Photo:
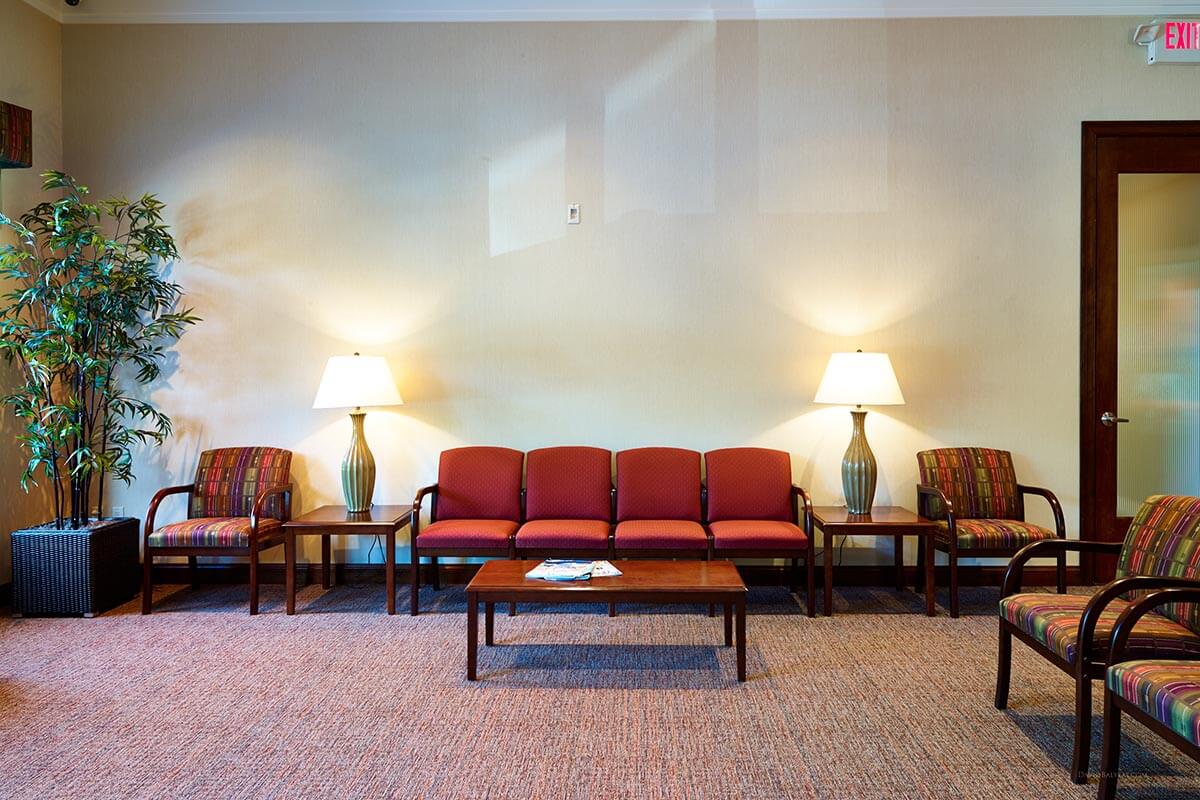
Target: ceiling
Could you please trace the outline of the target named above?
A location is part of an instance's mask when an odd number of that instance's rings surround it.
[[[65,24],[136,23],[451,21],[780,19],[1096,15],[1154,16],[1200,14],[1200,2],[1151,2],[1140,0],[862,0],[716,0],[707,3],[694,0],[583,0],[401,0],[80,0],[79,6],[71,7],[62,0],[25,0],[30,4]]]

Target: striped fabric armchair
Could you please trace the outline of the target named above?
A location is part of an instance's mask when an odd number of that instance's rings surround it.
[[[940,530],[931,540],[935,548],[948,553],[950,578],[950,608],[952,617],[959,616],[958,557],[1010,557],[1023,547],[1033,542],[1065,537],[1065,522],[1059,501],[1049,489],[1022,485],[1017,482],[1010,451],[975,447],[956,447],[924,451],[917,454],[921,483],[917,486],[919,514],[939,523]],[[1025,495],[1039,495],[1049,503],[1055,520],[1055,531],[1025,522]],[[1057,583],[1059,592],[1065,592],[1065,553],[1057,555]],[[923,563],[924,538],[919,546],[918,563]]]
[[[290,451],[268,447],[234,447],[201,452],[194,483],[165,488],[155,494],[147,512],[144,537],[142,614],[151,613],[153,560],[157,556],[188,556],[190,583],[197,584],[197,560],[199,556],[248,556],[250,569],[250,614],[257,614],[259,601],[258,563],[260,551],[284,543],[282,525],[289,520],[291,511]],[[189,494],[187,520],[155,529],[158,506],[167,496],[182,493]]]
[[[1007,707],[1011,669],[1011,640],[1015,636],[1075,679],[1076,718],[1071,777],[1077,783],[1086,783],[1090,745],[1093,680],[1103,680],[1113,633],[1119,615],[1129,607],[1132,596],[1145,590],[1194,585],[1200,578],[1200,497],[1168,496],[1148,497],[1135,516],[1123,543],[1067,540],[1051,540],[1030,544],[1013,558],[1006,575],[999,610],[999,644],[995,705],[999,710]],[[1069,551],[1119,554],[1116,578],[1092,595],[1020,593],[1023,565],[1031,558]],[[1129,659],[1200,659],[1200,605],[1189,603],[1164,606],[1139,618],[1130,632],[1125,652]]]
[[[1105,681],[1103,742],[1098,800],[1114,800],[1119,770],[1122,714],[1129,715],[1194,759],[1200,762],[1200,660],[1152,659],[1134,660],[1129,645],[1141,620],[1156,611],[1164,615],[1184,613],[1192,622],[1197,622],[1197,611],[1200,607],[1200,580],[1188,588],[1174,588],[1152,593],[1140,599],[1122,613],[1114,627]]]

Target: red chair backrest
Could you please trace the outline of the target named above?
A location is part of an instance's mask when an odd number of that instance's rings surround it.
[[[794,521],[792,494],[791,459],[787,452],[765,448],[741,447],[715,450],[705,454],[708,499],[707,518],[710,522],[725,520],[771,520]]]
[[[663,447],[646,447],[617,452],[616,459],[617,521],[636,519],[664,519],[701,521],[701,453],[691,450]]]
[[[611,519],[612,463],[611,450],[582,446],[564,446],[536,449],[528,452],[526,459],[526,518],[530,520],[541,519],[590,519],[607,521]]]
[[[440,456],[436,508],[436,519],[499,519],[520,522],[523,452],[509,448],[497,447],[470,446],[443,451]]]

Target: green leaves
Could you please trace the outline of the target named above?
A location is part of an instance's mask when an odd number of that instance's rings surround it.
[[[176,245],[161,217],[166,206],[152,194],[134,201],[121,197],[90,203],[88,189],[65,172],[43,172],[43,189],[63,193],[57,201],[39,203],[17,221],[0,214],[0,225],[15,232],[18,244],[0,247],[0,275],[17,285],[0,304],[0,354],[22,368],[23,380],[3,401],[25,427],[18,438],[29,456],[21,482],[26,488],[40,476],[53,483],[56,515],[61,524],[69,497],[71,523],[77,525],[86,518],[94,475],[101,492],[105,474],[127,482],[132,480],[132,447],[160,443],[171,433],[171,421],[148,403],[124,393],[118,376],[130,371],[136,384],[157,381],[168,349],[198,318],[190,308],[178,310],[183,290],[162,277],[162,265],[178,257]]]

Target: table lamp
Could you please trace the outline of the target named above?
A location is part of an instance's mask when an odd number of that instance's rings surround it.
[[[846,352],[832,354],[814,399],[818,403],[857,406],[851,412],[853,427],[852,439],[842,461],[842,483],[848,512],[852,514],[869,514],[873,503],[877,480],[877,464],[866,438],[864,405],[901,405],[905,402],[888,355],[884,353],[865,353],[860,350],[852,353]]]
[[[332,408],[351,408],[352,437],[341,466],[342,489],[349,513],[361,513],[371,509],[376,475],[374,458],[366,443],[364,431],[365,406],[395,406],[403,403],[388,365],[382,357],[355,354],[351,356],[335,356],[328,359],[313,405],[313,409]]]

